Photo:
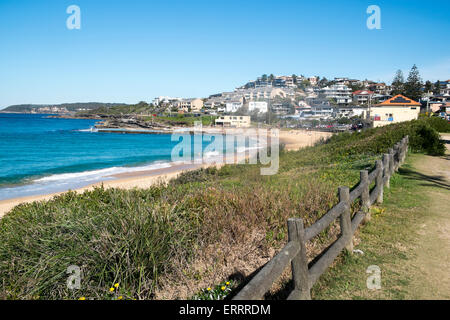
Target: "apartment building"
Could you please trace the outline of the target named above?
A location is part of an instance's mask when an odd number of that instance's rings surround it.
[[[291,113],[292,108],[291,105],[283,103],[275,103],[271,105],[271,111],[276,114],[279,115],[286,115],[290,113]]]
[[[444,96],[449,96],[450,94],[450,80],[445,80],[447,81],[440,81],[440,94]]]
[[[331,99],[335,100],[337,104],[345,104],[343,105],[350,103],[352,100],[352,90],[348,87],[346,85],[340,84],[336,84],[334,85],[328,86],[321,89],[320,91],[327,99]]]

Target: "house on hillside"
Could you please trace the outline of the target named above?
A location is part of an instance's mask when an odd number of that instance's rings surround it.
[[[249,112],[256,110],[261,113],[267,113],[268,111],[268,103],[264,101],[250,101],[248,107]]]
[[[225,111],[229,113],[233,113],[237,112],[241,107],[242,109],[243,103],[239,101],[233,101],[231,102],[227,102],[226,105]]]
[[[184,99],[177,101],[173,104],[177,107],[179,111],[185,112],[189,112],[200,111],[203,107],[203,100],[198,98],[193,98],[195,99]]]
[[[216,126],[229,127],[238,127],[236,128],[250,127],[251,121],[250,116],[234,116],[224,115],[226,116],[221,116],[215,120],[215,122]]]
[[[333,99],[339,105],[345,105],[350,103],[352,99],[352,90],[348,87],[342,84],[337,84],[329,86],[328,86],[321,89],[320,91],[326,98],[327,99]]]
[[[413,120],[418,118],[420,110],[421,104],[402,95],[397,95],[389,99],[370,108],[370,118],[373,122],[373,127],[378,127],[395,123]]]
[[[374,94],[374,92],[369,90],[358,90],[352,93],[354,102],[360,104],[368,104],[371,100]]]

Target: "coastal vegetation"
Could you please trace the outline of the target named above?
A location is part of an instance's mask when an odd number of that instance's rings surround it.
[[[212,125],[217,117],[208,115],[196,115],[188,113],[186,114],[181,114],[177,112],[171,113],[165,111],[165,108],[161,107],[157,107],[142,101],[136,104],[128,105],[104,106],[94,109],[77,113],[75,116],[83,118],[106,118],[112,120],[120,121],[120,117],[131,118],[140,121],[142,125],[149,126],[194,126],[194,122],[198,121],[202,122],[202,125],[208,126]],[[121,124],[126,126],[126,123]]]
[[[207,115],[197,116],[178,114],[174,114],[173,116],[165,115],[167,116],[160,116],[148,117],[144,120],[151,121],[155,121],[161,123],[165,125],[178,126],[186,126],[193,127],[196,122],[201,122],[205,126],[209,126],[214,124],[214,120],[218,117],[212,116]]]
[[[143,101],[136,104],[122,105],[124,104],[98,106],[97,108],[93,108],[89,110],[77,112],[76,116],[99,115],[111,116],[112,115],[125,115],[134,114],[132,115],[141,114],[151,114],[155,112],[153,106]]]
[[[110,285],[119,283],[123,299],[188,298],[205,298],[209,293],[201,290],[210,286],[217,295],[222,289],[213,286],[227,280],[237,284],[265,262],[257,257],[271,257],[287,240],[286,220],[291,217],[302,217],[307,225],[313,223],[337,202],[336,188],[341,185],[353,186],[359,179],[359,170],[370,169],[374,161],[404,136],[409,134],[411,151],[437,155],[443,155],[444,147],[435,128],[441,125],[428,118],[352,133],[335,134],[328,140],[298,151],[281,151],[279,173],[272,176],[260,176],[260,165],[229,165],[184,173],[166,185],[156,185],[146,189],[127,190],[98,188],[82,193],[68,192],[47,201],[19,205],[0,220],[0,299],[108,299]],[[72,265],[79,266],[82,272],[80,289],[72,290],[67,288],[67,268]],[[319,248],[324,246],[319,236],[315,245]],[[331,234],[337,230],[332,227],[324,232]]]
[[[80,109],[84,109],[86,111],[93,109],[100,109],[100,108],[105,110],[113,106],[117,107],[126,106],[126,104],[120,103],[107,103],[91,102],[86,103],[67,103],[51,105],[26,104],[18,105],[13,105],[6,108],[0,111],[6,112],[29,113],[34,109],[46,107],[53,107],[64,108],[68,111],[76,112]]]

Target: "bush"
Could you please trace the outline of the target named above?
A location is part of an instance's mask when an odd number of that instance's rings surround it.
[[[133,296],[150,296],[160,274],[168,271],[172,267],[166,262],[179,250],[189,250],[189,229],[193,226],[182,222],[183,218],[173,214],[170,206],[151,206],[159,193],[158,188],[151,188],[146,191],[126,191],[98,188],[80,195],[70,191],[50,201],[20,205],[0,220],[0,299],[44,299],[79,298],[65,285],[68,278],[66,272],[69,265],[78,265],[82,270],[82,289],[78,295],[90,298],[104,299],[109,297],[108,288],[114,283],[120,282],[121,287]]]
[[[217,175],[218,170],[214,167],[209,167],[211,168],[205,168],[207,169],[202,168],[195,170],[183,172],[179,174],[177,178],[172,180],[170,184],[177,185],[198,182],[203,182],[211,180],[213,177]]]
[[[423,119],[429,125],[438,132],[447,133],[449,133],[450,131],[450,125],[449,121],[439,117],[428,117]]]
[[[414,138],[414,142],[418,150],[424,150],[427,154],[435,156],[441,156],[445,154],[445,145],[440,141],[440,137],[438,132],[429,125],[418,126],[420,127],[417,130],[417,134]]]
[[[334,156],[341,156],[363,154],[376,154],[385,153],[394,144],[403,138],[404,136],[409,135],[410,139],[410,148],[415,152],[425,152],[431,155],[443,155],[445,152],[445,145],[440,139],[438,132],[433,127],[428,124],[427,120],[422,119],[399,123],[377,128],[370,129],[357,133],[344,133],[332,136],[327,143],[331,149]]]

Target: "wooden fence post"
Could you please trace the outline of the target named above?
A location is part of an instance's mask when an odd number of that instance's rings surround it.
[[[389,150],[389,180],[394,173],[394,151],[391,147]]]
[[[403,139],[402,139],[399,144],[398,155],[398,167],[400,167],[402,163],[403,153]]]
[[[390,188],[389,173],[389,154],[383,154],[383,173],[384,185],[386,188]]]
[[[361,200],[361,211],[365,213],[364,223],[367,223],[370,219],[369,211],[370,203],[369,184],[368,171],[366,170],[361,170],[360,173],[360,184],[362,185]]]
[[[346,248],[351,254],[353,251],[353,236],[351,224],[351,219],[350,196],[348,187],[339,187],[339,201],[345,203],[346,207],[345,211],[341,214],[340,219],[341,236],[344,237],[346,244]]]
[[[396,143],[394,146],[394,157],[393,155],[394,161],[394,172],[396,172],[398,171],[400,154],[400,147],[399,143]]]
[[[299,300],[311,300],[310,290],[309,285],[309,279],[308,262],[306,252],[304,227],[303,220],[299,218],[292,218],[288,220],[288,235],[289,241],[297,241],[300,245],[300,250],[296,257],[291,261],[292,274],[295,287],[294,290],[299,292]]]
[[[405,162],[407,150],[407,139],[405,136],[402,141],[402,158],[401,160],[402,164]]]
[[[376,201],[379,204],[383,203],[384,184],[383,183],[383,163],[381,160],[377,160],[376,163],[377,176],[376,177],[376,188],[378,188],[378,195]],[[370,215],[370,210],[369,213]]]

